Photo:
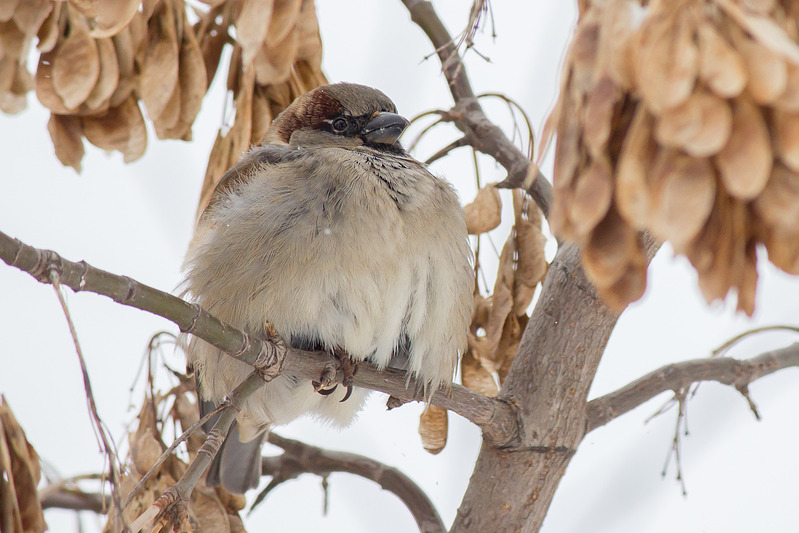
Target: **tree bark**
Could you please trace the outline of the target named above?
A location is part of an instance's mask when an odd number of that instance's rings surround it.
[[[468,488],[451,532],[514,531],[535,532],[540,529],[560,480],[585,433],[587,395],[611,332],[619,316],[603,304],[580,266],[580,254],[577,246],[565,245],[558,252],[551,266],[540,297],[525,332],[510,372],[498,396],[517,408],[521,429],[521,447],[495,448],[484,442]]]

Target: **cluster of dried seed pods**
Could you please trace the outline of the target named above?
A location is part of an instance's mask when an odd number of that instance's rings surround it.
[[[25,95],[35,84],[36,96],[52,112],[48,128],[60,161],[79,170],[84,151],[83,138],[102,149],[121,151],[127,163],[141,157],[147,144],[144,110],[159,138],[190,140],[192,127],[208,86],[217,71],[224,46],[236,42],[228,74],[228,88],[235,93],[236,122],[226,136],[227,146],[215,148],[209,167],[210,180],[216,180],[250,144],[259,142],[272,116],[288,104],[295,96],[325,81],[320,69],[321,45],[313,0],[204,0],[205,8],[196,3],[188,6],[184,0],[7,0],[0,7],[0,110],[16,113],[25,107]],[[34,37],[41,53],[33,84],[25,65]]]
[[[737,293],[738,309],[752,315],[755,304],[757,249],[762,242],[771,261],[786,272],[799,274],[799,26],[799,6],[794,2],[774,0],[654,0],[642,3],[630,0],[595,1],[582,15],[564,66],[560,99],[550,121],[558,134],[554,182],[556,193],[551,222],[556,235],[582,245],[584,268],[610,307],[620,309],[643,294],[646,283],[646,266],[641,239],[643,231],[671,243],[677,253],[686,255],[698,273],[700,289],[708,301],[725,298],[731,289]]]
[[[538,285],[543,281],[548,269],[544,250],[546,239],[542,232],[542,215],[532,199],[518,189],[513,191],[514,224],[500,254],[496,280],[491,294],[483,296],[478,289],[479,247],[477,254],[474,305],[472,320],[467,336],[468,346],[460,362],[461,381],[464,386],[487,396],[495,396],[509,371],[529,317],[528,310]],[[474,201],[465,206],[467,229],[471,235],[483,235],[497,228],[501,221],[502,201],[498,190],[491,184],[480,189]],[[430,406],[421,417],[420,430],[423,446],[432,453],[438,453],[446,445],[447,427],[447,412],[441,408]]]

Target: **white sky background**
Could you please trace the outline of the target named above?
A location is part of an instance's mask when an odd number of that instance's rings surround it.
[[[796,454],[799,435],[797,369],[789,369],[750,386],[764,420],[757,424],[741,396],[731,388],[706,383],[688,406],[690,436],[683,439],[682,454],[688,497],[683,497],[672,467],[664,480],[659,476],[673,437],[675,412],[644,422],[669,396],[665,394],[587,436],[568,469],[544,525],[543,532],[710,532],[793,531],[799,526],[799,459]],[[118,153],[109,156],[88,145],[81,176],[57,163],[46,128],[48,113],[31,96],[28,110],[17,116],[0,116],[0,156],[4,168],[0,181],[0,229],[20,240],[169,291],[179,284],[181,259],[188,243],[205,163],[222,116],[221,72],[194,128],[194,143],[151,140],[144,158],[126,166]],[[41,457],[64,477],[99,471],[104,463],[90,425],[77,358],[53,289],[14,269],[0,265],[0,387]],[[797,322],[799,283],[761,261],[757,311],[752,321],[734,313],[734,305],[706,305],[697,290],[695,274],[665,246],[651,267],[648,292],[620,319],[597,374],[591,397],[607,393],[666,363],[707,356],[711,349],[737,333],[756,325]],[[317,0],[325,53],[324,68],[330,81],[350,81],[376,86],[388,94],[407,118],[430,108],[447,108],[452,104],[436,59],[422,61],[432,48],[399,1]],[[328,448],[357,452],[402,469],[425,489],[448,524],[453,520],[479,449],[480,433],[468,422],[451,414],[449,445],[438,457],[423,452],[416,431],[420,406],[408,406],[386,413],[383,396],[377,394],[354,425],[342,431],[301,419],[278,432]],[[560,61],[576,15],[572,3],[538,1],[493,3],[497,40],[487,31],[477,36],[478,50],[492,60],[488,63],[469,53],[467,65],[475,92],[502,92],[522,103],[538,129],[555,96]],[[94,295],[68,293],[67,299],[87,361],[101,415],[120,446],[142,396],[141,379],[132,394],[130,388],[150,336],[159,329],[176,330],[168,321]],[[414,532],[413,518],[395,497],[366,480],[341,473],[330,477],[328,516],[323,517],[320,479],[310,475],[280,486],[247,521],[250,530],[289,531]],[[467,203],[475,193],[470,153],[464,149],[432,167],[455,183]],[[790,335],[767,334],[741,344],[731,354],[744,358],[790,342]],[[435,4],[453,33],[464,27],[471,2],[448,0]],[[454,129],[432,134],[416,154],[422,160],[455,138]],[[77,531],[74,513],[48,510],[46,517],[53,531]],[[500,181],[505,174],[490,161],[482,161],[483,181]],[[490,105],[492,116],[507,127],[507,115],[502,105]],[[182,368],[183,356],[166,351],[171,366]],[[507,221],[494,235],[498,248],[508,233]],[[82,521],[92,529],[97,521],[87,514]]]

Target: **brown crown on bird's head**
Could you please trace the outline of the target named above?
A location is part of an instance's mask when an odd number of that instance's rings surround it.
[[[292,134],[297,131],[306,130],[322,130],[337,135],[363,137],[365,142],[393,144],[406,125],[408,121],[396,114],[396,106],[383,92],[367,86],[348,83],[338,83],[318,87],[300,96],[274,119],[264,138],[264,144],[290,144]],[[373,123],[380,115],[384,115],[382,119]],[[391,135],[381,135],[387,132]]]

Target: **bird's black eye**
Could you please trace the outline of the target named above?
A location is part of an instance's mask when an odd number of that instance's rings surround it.
[[[331,124],[333,130],[337,133],[341,133],[347,130],[349,124],[347,120],[340,117],[333,120]]]

